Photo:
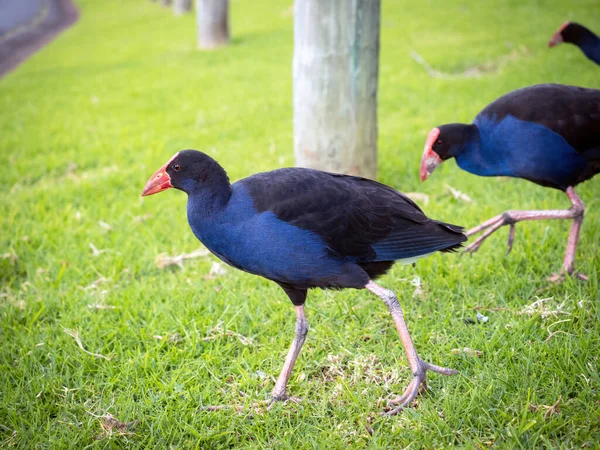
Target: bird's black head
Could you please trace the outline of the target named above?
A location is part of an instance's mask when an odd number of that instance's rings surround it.
[[[229,187],[229,181],[223,168],[211,157],[201,152],[194,150],[183,150],[177,153],[162,166],[148,181],[143,191],[142,196],[146,196],[154,194],[170,188],[175,188],[183,191],[189,194],[198,190],[204,187],[214,187],[214,185],[224,184]]]
[[[589,29],[575,22],[565,22],[553,35],[551,39],[548,43],[548,47],[553,47],[563,42],[567,43],[576,44],[582,43],[586,38],[595,36]]]
[[[420,168],[420,177],[421,181],[425,181],[431,174],[439,164],[448,159],[459,155],[464,149],[472,135],[473,130],[476,126],[465,124],[456,123],[452,124],[448,124],[432,129],[429,133],[426,142]]]

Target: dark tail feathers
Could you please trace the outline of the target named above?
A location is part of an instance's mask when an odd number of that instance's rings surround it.
[[[433,220],[436,224],[445,229],[449,231],[456,236],[456,242],[448,247],[439,251],[444,252],[455,252],[462,247],[464,242],[469,238],[463,233],[464,229],[462,226],[455,225],[435,220]]]

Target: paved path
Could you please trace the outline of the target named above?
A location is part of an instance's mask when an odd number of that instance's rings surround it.
[[[42,13],[42,10],[44,6],[44,0],[0,0],[0,36],[20,26],[23,26],[35,20],[36,16]]]
[[[0,0],[0,77],[15,67],[54,38],[62,31],[74,23],[78,16],[76,9],[70,0]]]

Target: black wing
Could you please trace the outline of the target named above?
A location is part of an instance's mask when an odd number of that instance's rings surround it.
[[[583,155],[593,160],[600,160],[600,90],[557,84],[541,84],[513,91],[501,97],[490,104],[480,112],[478,116],[485,116],[499,120],[509,114],[521,120],[537,123],[547,127],[560,135],[574,148]]]
[[[453,250],[466,240],[461,227],[446,224],[429,219],[412,200],[390,187],[368,179],[299,168],[289,168],[258,174],[240,181],[248,191],[253,200],[255,208],[260,212],[270,211],[283,221],[318,234],[326,243],[330,251],[339,257],[351,257],[363,262],[401,259],[425,254],[436,250],[449,251]]]

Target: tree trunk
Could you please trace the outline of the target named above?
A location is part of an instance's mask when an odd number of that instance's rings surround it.
[[[295,0],[295,11],[293,73],[294,131],[294,148],[296,165],[335,172],[375,178],[377,170],[377,99],[380,17],[380,0]]]
[[[198,46],[202,49],[211,49],[225,45],[229,42],[228,6],[229,0],[197,0],[196,6],[197,12],[198,38]]]
[[[191,11],[191,0],[174,0],[173,3],[173,12],[176,16],[185,14]]]
[[[171,0],[160,0],[160,4],[164,7],[168,7],[171,3]]]

